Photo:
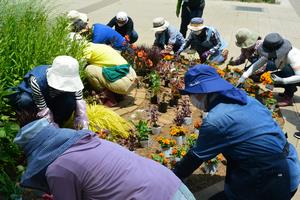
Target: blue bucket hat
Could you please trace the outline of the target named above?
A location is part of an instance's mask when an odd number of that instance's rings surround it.
[[[216,92],[220,92],[232,89],[234,88],[234,86],[222,78],[220,76],[217,72],[216,69],[208,65],[202,64],[198,64],[200,65],[196,65],[188,70],[185,75],[184,80],[185,84],[185,88],[179,92],[183,95],[194,94],[204,94]]]

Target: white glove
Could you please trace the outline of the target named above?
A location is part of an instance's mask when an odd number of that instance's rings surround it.
[[[38,118],[45,118],[47,119],[49,123],[58,128],[59,127],[58,124],[55,123],[54,120],[53,114],[49,108],[47,107],[43,109],[38,112],[37,115]]]
[[[242,75],[237,82],[236,87],[240,87],[245,81],[247,79]]]
[[[275,74],[271,74],[271,77],[275,85],[276,84],[284,84],[284,79],[280,77],[279,77],[276,75]]]

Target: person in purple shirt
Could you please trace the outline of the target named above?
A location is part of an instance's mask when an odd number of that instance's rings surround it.
[[[69,129],[55,128],[45,119],[34,120],[36,115],[29,111],[24,112],[18,118],[22,128],[15,138],[14,142],[22,148],[27,158],[27,168],[21,179],[20,186],[40,190],[48,194],[46,199],[63,200],[127,200],[131,199],[140,200],[195,200],[193,195],[181,181],[167,168],[152,160],[140,156],[124,148],[117,144],[98,138],[95,133],[85,129],[80,131]]]

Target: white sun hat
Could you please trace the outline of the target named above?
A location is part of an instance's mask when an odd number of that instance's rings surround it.
[[[83,22],[87,23],[88,22],[88,18],[87,14],[83,13],[81,13],[75,10],[72,10],[68,12],[67,16],[70,20],[74,21],[78,19],[81,19]]]
[[[127,22],[128,20],[128,16],[126,12],[122,11],[121,11],[117,13],[116,18],[118,22]]]
[[[70,92],[75,92],[83,89],[84,87],[79,74],[79,65],[78,61],[74,58],[70,56],[59,56],[54,59],[54,60],[51,67],[47,69],[47,81],[49,86],[53,88],[61,91]]]
[[[153,26],[152,30],[156,32],[157,31],[162,31],[166,30],[169,26],[169,22],[167,21],[162,17],[156,17],[158,18],[154,18],[153,21]]]

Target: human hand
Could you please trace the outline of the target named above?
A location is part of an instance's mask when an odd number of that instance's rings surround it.
[[[42,197],[43,200],[54,200],[53,195],[45,194],[43,194]]]
[[[75,117],[76,115],[74,122],[74,128],[78,130],[83,129],[88,129],[89,123],[86,113],[86,102],[83,100],[77,100],[76,103],[76,108]]]
[[[284,82],[283,78],[280,77],[274,74],[271,74],[271,79],[272,79],[274,84],[284,84]]]
[[[130,42],[130,38],[129,35],[125,35],[125,37],[124,37],[127,42]]]
[[[236,86],[237,88],[241,88],[242,87],[244,82],[245,82],[246,78],[243,76],[241,76],[237,82]]]
[[[56,127],[60,127],[54,122],[54,119],[52,111],[47,107],[43,109],[38,112],[37,115],[38,118],[43,118],[47,119],[49,123]]]
[[[201,62],[205,62],[210,54],[210,52],[208,51],[204,51],[206,52],[202,53],[200,57],[201,61]]]

